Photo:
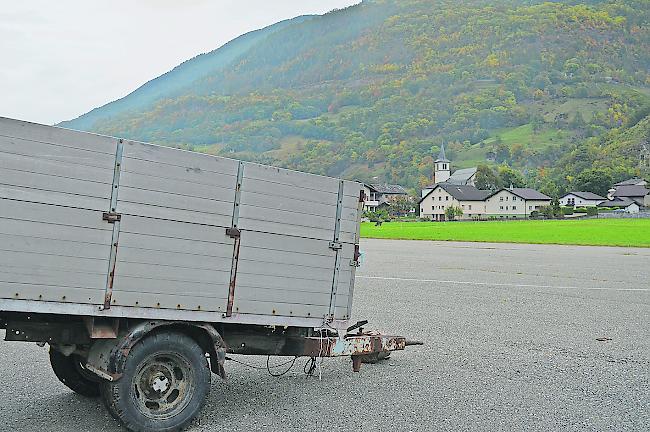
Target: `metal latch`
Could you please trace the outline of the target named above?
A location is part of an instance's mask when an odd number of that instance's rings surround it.
[[[329,243],[329,248],[333,250],[338,250],[342,249],[342,245],[340,242],[336,242],[334,241]]]
[[[229,237],[234,238],[239,238],[241,235],[241,233],[239,229],[235,227],[230,227],[226,229],[226,233]]]
[[[120,214],[113,212],[104,212],[102,218],[103,220],[108,222],[109,223],[113,223],[117,222],[121,220],[121,214]]]

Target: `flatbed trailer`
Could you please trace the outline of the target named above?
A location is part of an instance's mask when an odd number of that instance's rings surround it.
[[[31,123],[0,117],[0,328],[6,328],[6,340],[49,344],[51,365],[57,377],[72,390],[89,397],[101,396],[111,414],[131,431],[174,431],[183,429],[201,409],[210,387],[211,371],[224,378],[227,354],[309,357],[351,356],[354,372],[366,361],[375,362],[412,343],[405,338],[364,331],[365,321],[351,322],[355,272],[359,262],[359,225],[363,203],[363,186],[359,183],[99,135]]]

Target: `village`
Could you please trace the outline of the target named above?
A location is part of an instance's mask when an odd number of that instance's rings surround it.
[[[612,185],[605,197],[588,191],[569,191],[556,199],[531,188],[509,187],[492,190],[484,190],[477,188],[475,182],[477,171],[476,167],[455,170],[452,173],[452,163],[446,156],[443,145],[434,163],[434,182],[422,189],[419,198],[410,196],[406,189],[399,185],[373,183],[364,185],[364,214],[367,219],[380,222],[377,214],[389,214],[395,216],[408,216],[431,221],[470,220],[476,221],[539,218],[577,218],[602,214],[619,214],[636,215],[650,208],[650,191],[647,180],[640,178],[632,178]]]

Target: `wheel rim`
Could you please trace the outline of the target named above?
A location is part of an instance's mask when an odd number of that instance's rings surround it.
[[[194,373],[187,359],[177,353],[166,352],[154,354],[142,362],[134,378],[132,389],[132,397],[137,407],[144,416],[157,420],[164,420],[175,416],[184,410],[190,402],[194,392],[195,384]]]

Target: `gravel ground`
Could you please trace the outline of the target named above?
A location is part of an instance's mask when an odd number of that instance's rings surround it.
[[[302,374],[303,360],[288,374],[279,379],[231,362],[226,366],[230,378],[223,383],[214,376],[210,400],[189,431],[308,431],[312,430],[411,431],[503,431],[507,430],[546,431],[650,431],[650,249],[483,244],[364,240],[365,262],[358,274],[354,310],[356,319],[365,318],[382,330],[424,340],[427,345],[396,353],[385,363],[363,366],[361,373],[353,374],[349,359],[325,359],[321,379]],[[107,414],[100,402],[75,395],[58,382],[49,368],[45,349],[31,344],[0,342],[0,431],[121,431],[119,425]],[[238,357],[242,360],[262,367],[265,359]]]

